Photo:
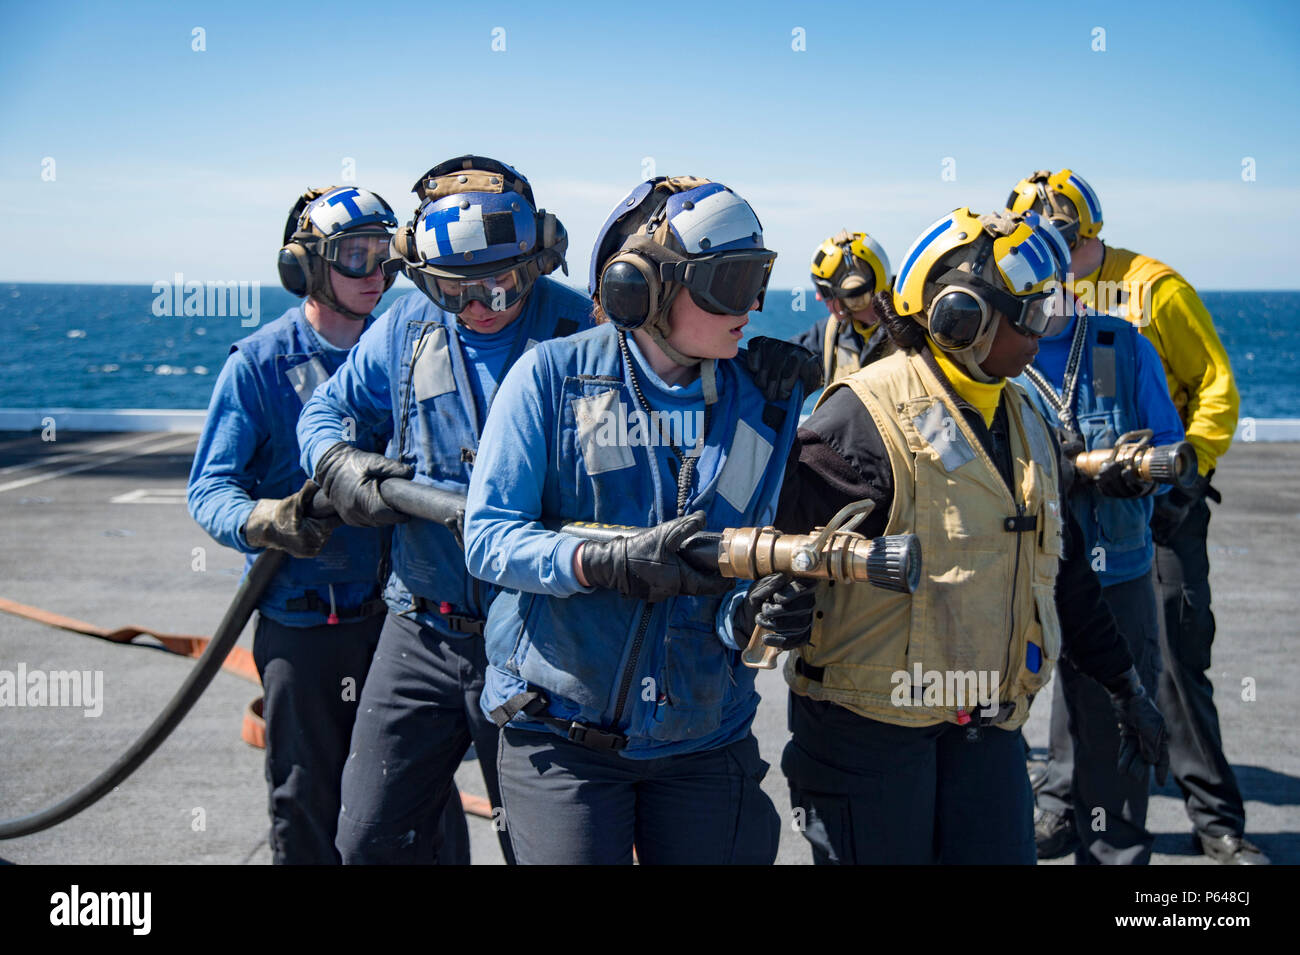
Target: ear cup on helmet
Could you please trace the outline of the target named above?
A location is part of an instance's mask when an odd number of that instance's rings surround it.
[[[621,329],[629,331],[640,327],[657,312],[659,305],[660,283],[651,264],[637,254],[621,254],[614,257],[602,271],[599,284],[599,302],[606,316]]]
[[[310,259],[304,247],[296,242],[290,242],[280,250],[277,263],[280,280],[285,289],[300,298],[308,295],[310,283]]]
[[[418,261],[420,256],[415,244],[414,233],[414,221],[409,221],[404,226],[396,231],[391,241],[390,247],[395,256],[407,261]]]
[[[985,330],[989,312],[974,295],[963,290],[955,290],[937,298],[930,308],[929,329],[931,335],[941,347],[953,351],[960,351],[971,347]]]
[[[535,259],[538,275],[547,275],[559,268],[568,274],[566,258],[568,243],[567,231],[555,215],[539,209],[538,220],[539,245],[540,249]]]

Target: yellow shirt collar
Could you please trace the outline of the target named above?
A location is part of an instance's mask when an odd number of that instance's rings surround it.
[[[980,382],[973,379],[950,358],[927,336],[930,348],[938,364],[958,395],[980,412],[987,427],[991,427],[1006,382],[1005,378],[989,383]]]

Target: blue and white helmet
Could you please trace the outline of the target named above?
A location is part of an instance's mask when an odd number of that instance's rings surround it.
[[[742,249],[763,250],[762,226],[750,205],[727,186],[717,182],[689,177],[659,177],[641,183],[614,208],[597,237],[590,266],[589,292],[596,294],[601,271],[631,233],[642,232],[653,238],[655,243],[680,254],[694,256]],[[661,195],[671,189],[682,190],[668,193],[666,200]]]
[[[536,279],[559,268],[566,270],[567,233],[556,216],[536,207],[530,183],[512,167],[492,159],[467,155],[439,164],[425,173],[412,190],[423,200],[413,220],[393,238],[394,261],[436,305],[457,315],[475,300],[496,308],[508,308],[527,295]]]
[[[428,171],[413,189],[422,200],[405,242],[396,250],[406,262],[435,275],[461,279],[500,271],[503,264],[517,265],[538,258],[540,275],[562,266],[567,237],[557,219],[536,207],[530,183],[514,167],[483,157],[465,156],[442,163]]]
[[[353,187],[333,187],[307,205],[299,221],[299,231],[310,230],[323,237],[328,238],[338,233],[372,225],[382,228],[395,228],[398,224],[396,216],[385,200],[373,192]]]
[[[277,263],[282,285],[298,297],[313,296],[345,316],[357,319],[366,317],[348,310],[334,295],[330,274],[332,270],[353,278],[370,275],[382,266],[387,257],[391,234],[398,224],[396,215],[384,199],[371,191],[354,187],[334,186],[310,189],[299,197],[287,218]],[[392,274],[385,276],[384,292],[392,286]]]

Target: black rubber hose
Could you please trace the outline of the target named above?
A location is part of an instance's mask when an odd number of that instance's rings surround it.
[[[34,814],[0,822],[0,840],[26,836],[57,825],[93,804],[121,783],[159,747],[190,710],[220,669],[227,655],[238,639],[268,585],[280,568],[286,556],[283,551],[267,550],[256,559],[243,580],[216,633],[180,688],[153,722],[127,751],[105,771],[73,794],[50,808]]]

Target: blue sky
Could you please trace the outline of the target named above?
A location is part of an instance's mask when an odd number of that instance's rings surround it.
[[[843,227],[866,229],[882,243],[896,264],[923,226],[959,204],[984,212],[1000,206],[1014,182],[1035,168],[1070,166],[1090,181],[1103,201],[1107,241],[1157,256],[1206,289],[1300,288],[1300,14],[1295,3],[1221,4],[1180,3],[1059,5],[1021,2],[867,6],[804,3],[290,4],[29,4],[6,9],[0,65],[0,281],[153,282],[182,271],[188,280],[275,280],[273,263],[286,213],[302,188],[344,181],[344,160],[354,160],[355,184],[379,191],[406,219],[414,208],[410,185],[433,163],[471,150],[508,161],[530,177],[540,203],[558,214],[569,229],[571,278],[584,284],[590,247],[604,215],[646,173],[704,175],[729,184],[754,205],[777,258],[774,286],[807,285],[807,264],[819,240]],[[193,29],[202,27],[206,50],[193,50]],[[1255,179],[1242,180],[1248,157]]]

